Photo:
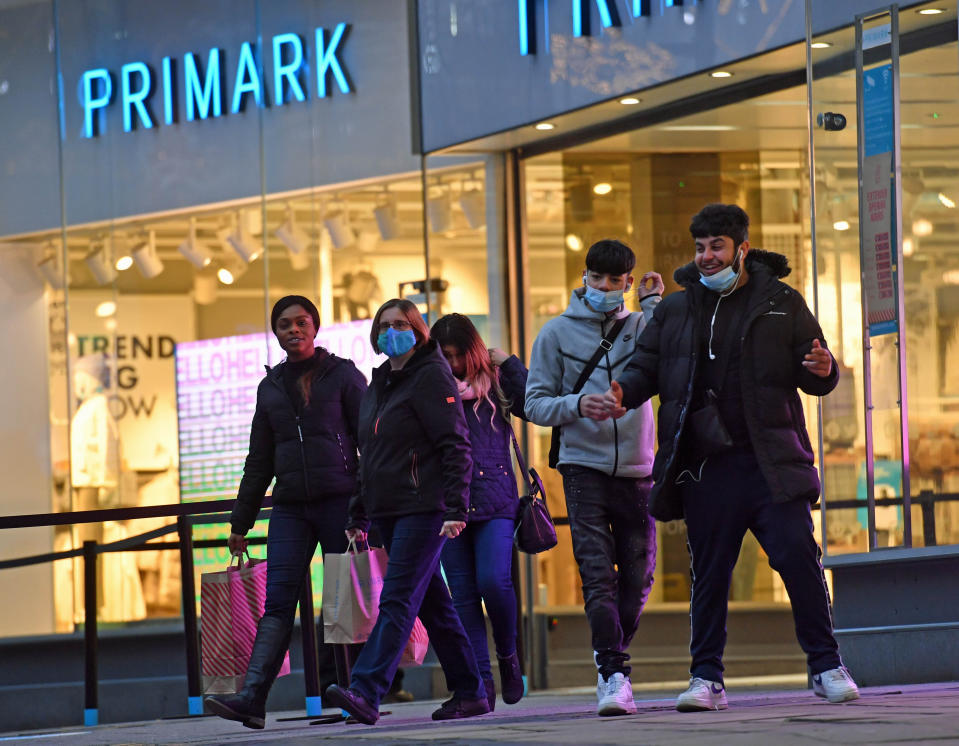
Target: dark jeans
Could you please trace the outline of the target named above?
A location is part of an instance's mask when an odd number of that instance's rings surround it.
[[[278,617],[292,630],[295,612],[304,580],[318,543],[324,556],[327,552],[342,553],[348,551],[344,527],[347,519],[347,508],[350,496],[345,495],[325,499],[316,503],[284,503],[275,505],[269,522],[267,552],[267,588],[264,614]],[[319,644],[318,652],[321,686],[321,692],[337,679],[332,644]],[[318,641],[322,643],[322,612],[320,613]]]
[[[820,559],[821,552],[814,538],[810,507],[806,499],[775,503],[751,448],[721,454],[706,460],[700,481],[692,481],[687,471],[681,487],[693,576],[691,606],[691,675],[718,682],[724,681],[722,658],[726,640],[726,625],[731,577],[746,530],[751,530],[768,556],[770,566],[781,575],[791,602],[798,642],[806,654],[810,672],[814,675],[842,665],[833,631],[828,592]]]
[[[390,557],[380,599],[378,619],[353,668],[350,688],[362,695],[372,706],[378,707],[382,698],[388,691],[417,614],[425,627],[446,677],[447,688],[462,699],[480,699],[486,696],[469,640],[458,617],[439,568],[440,554],[446,539],[439,535],[444,520],[441,513],[425,513],[375,521]]]
[[[455,539],[447,542],[442,551],[442,564],[453,599],[454,606],[469,637],[482,678],[489,680],[492,676],[483,607],[484,602],[491,623],[497,656],[506,657],[516,652],[516,598],[511,576],[513,543],[514,520],[507,518],[495,518],[490,520],[468,523],[465,530]]]
[[[637,629],[640,616],[652,585],[656,556],[655,522],[648,513],[648,498],[652,483],[651,477],[641,479],[613,477],[593,469],[572,465],[561,467],[574,552],[582,581],[586,613],[591,629],[593,647],[600,672],[606,680],[614,673],[630,674],[628,647]]]

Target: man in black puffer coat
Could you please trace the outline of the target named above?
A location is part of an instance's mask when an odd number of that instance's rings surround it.
[[[676,270],[674,278],[686,291],[669,295],[657,308],[627,369],[605,394],[590,395],[606,403],[606,416],[616,417],[659,393],[658,435],[659,447],[654,463],[650,513],[658,520],[685,518],[692,563],[691,640],[691,684],[676,702],[680,712],[727,708],[722,676],[730,579],[746,530],[752,531],[769,557],[770,566],[780,573],[791,600],[798,639],[805,653],[816,693],[835,703],[858,698],[858,691],[839,656],[810,508],[819,498],[820,483],[797,389],[814,396],[827,395],[838,383],[838,365],[825,346],[821,329],[799,292],[779,280],[790,272],[785,256],[749,248],[747,214],[736,205],[707,205],[692,220],[690,229],[696,245],[694,261]]]

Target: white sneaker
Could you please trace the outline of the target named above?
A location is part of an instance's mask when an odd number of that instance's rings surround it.
[[[681,712],[688,712],[710,710],[723,710],[729,708],[723,684],[696,677],[690,679],[690,687],[677,698],[676,709]]]
[[[630,678],[618,672],[611,675],[608,680],[604,682],[600,673],[597,688],[598,703],[597,714],[601,716],[612,716],[632,714],[636,714],[636,706],[634,701]]]
[[[813,676],[813,691],[816,695],[824,698],[833,703],[838,703],[859,699],[859,694],[857,686],[844,666],[840,666]]]

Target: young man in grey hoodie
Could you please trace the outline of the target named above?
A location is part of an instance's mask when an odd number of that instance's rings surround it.
[[[526,395],[526,415],[534,424],[561,428],[558,467],[562,475],[575,557],[579,567],[598,675],[597,692],[599,715],[635,714],[627,652],[652,584],[656,555],[656,527],[648,512],[654,445],[653,414],[649,402],[618,419],[591,420],[593,398],[585,395],[604,393],[629,362],[640,334],[662,296],[664,287],[661,276],[653,271],[643,275],[637,293],[643,313],[626,311],[623,295],[631,290],[636,256],[628,246],[616,240],[601,240],[588,249],[582,287],[573,290],[567,311],[546,323],[533,344]],[[601,343],[605,349],[581,390],[573,394],[576,383]],[[611,344],[607,338],[618,319],[626,319]]]

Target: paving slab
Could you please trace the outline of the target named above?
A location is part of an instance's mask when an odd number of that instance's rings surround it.
[[[459,721],[434,722],[429,718],[439,701],[383,705],[388,711],[374,727],[351,723],[311,724],[316,718],[299,717],[302,713],[269,713],[265,730],[257,731],[211,716],[0,734],[0,746],[9,744],[93,746],[120,744],[318,744],[329,745],[375,743],[395,746],[455,744],[542,744],[546,746],[600,746],[606,744],[637,744],[717,746],[731,744],[789,746],[820,744],[959,744],[959,682],[934,684],[865,688],[859,701],[835,705],[817,698],[808,690],[789,689],[729,691],[729,709],[721,712],[679,713],[673,707],[676,691],[650,691],[648,687],[636,687],[637,715],[605,718],[596,717],[592,689],[535,692],[513,707],[498,701],[495,713]]]

